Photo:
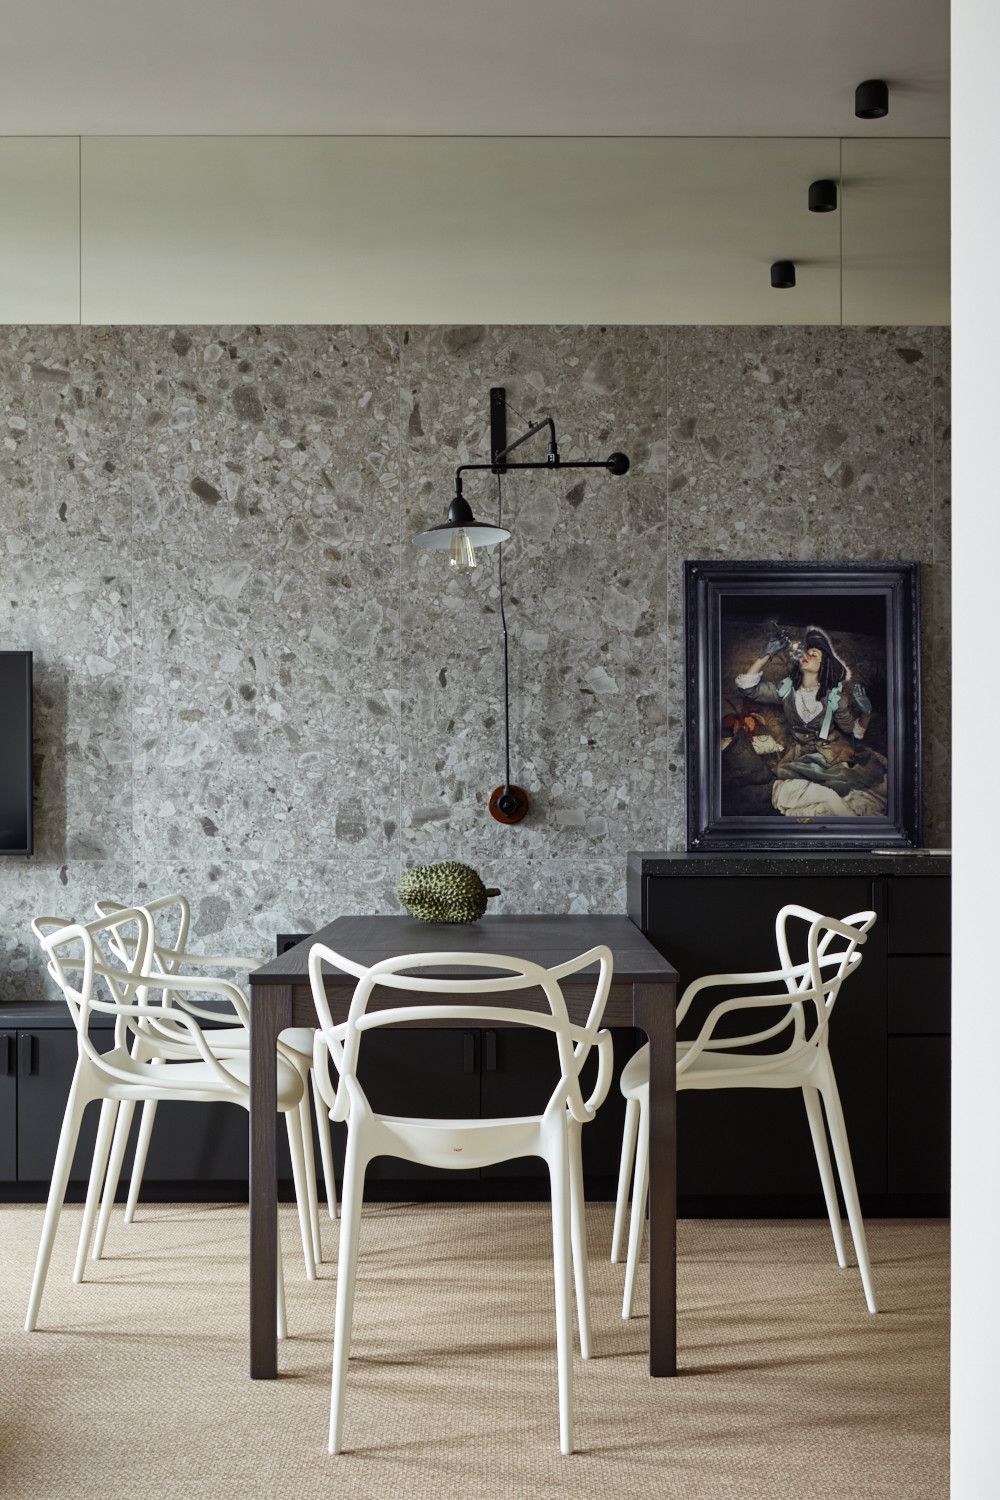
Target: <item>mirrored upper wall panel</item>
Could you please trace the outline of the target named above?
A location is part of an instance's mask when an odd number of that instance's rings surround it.
[[[843,141],[843,322],[851,324],[943,324],[949,322],[950,285],[949,140],[847,140]]]
[[[106,137],[81,141],[80,312],[84,323],[639,323],[740,324],[933,323],[947,321],[947,142],[935,139],[884,140],[703,138]],[[63,321],[66,304],[55,294],[47,317],[11,273],[0,288],[0,321]],[[842,179],[839,208],[829,213],[808,212],[810,182]],[[774,291],[769,266],[779,259],[795,263],[796,285]],[[32,256],[24,254],[24,286],[32,279]],[[3,197],[18,192],[0,180]]]
[[[76,323],[80,317],[79,168],[80,141],[76,137],[0,138],[0,321],[8,323]]]

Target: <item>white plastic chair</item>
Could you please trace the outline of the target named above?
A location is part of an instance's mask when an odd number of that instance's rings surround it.
[[[776,939],[781,967],[773,971],[709,975],[687,986],[677,1010],[680,1025],[697,995],[713,987],[767,986],[771,993],[733,996],[714,1005],[694,1041],[677,1043],[677,1089],[801,1088],[839,1266],[847,1265],[838,1200],[820,1105],[822,1098],[869,1313],[878,1311],[844,1117],[829,1051],[829,1022],[841,985],[862,963],[860,949],[877,916],[871,910],[836,919],[796,905],[787,905],[776,916]],[[622,1317],[630,1318],[648,1194],[649,1046],[642,1047],[624,1068],[620,1083],[627,1105],[610,1260],[618,1262],[631,1182],[632,1199]],[[780,1019],[760,1031],[734,1036],[718,1033],[719,1022],[729,1013],[782,1008]],[[788,919],[796,918],[808,924],[806,962],[794,964],[788,944]],[[787,1030],[790,1036],[784,1050],[763,1053],[744,1050],[777,1037]],[[784,984],[784,992],[773,993],[777,984]]]
[[[310,951],[309,974],[321,1030],[316,1034],[314,1074],[334,1120],[348,1122],[348,1139],[342,1193],[342,1224],[338,1266],[329,1445],[330,1453],[341,1452],[346,1375],[351,1337],[360,1216],[367,1164],[380,1154],[444,1168],[477,1168],[527,1155],[545,1159],[551,1178],[561,1452],[572,1452],[571,1242],[582,1358],[590,1357],[590,1337],[580,1131],[606,1097],[612,1066],[611,1033],[599,1030],[612,975],[612,953],[602,945],[550,970],[518,958],[484,954],[436,953],[395,957],[366,968],[317,943]],[[369,1030],[412,1022],[456,1022],[462,1020],[535,1027],[555,1037],[561,1077],[542,1114],[498,1119],[451,1120],[393,1117],[374,1113],[357,1078],[360,1037]],[[409,997],[422,995],[470,997],[542,989],[549,1012],[475,1004],[422,1004]],[[586,1026],[571,1023],[560,981],[600,964]],[[321,973],[324,961],[358,978],[346,1022],[334,1026]],[[414,974],[413,970],[457,967],[499,970],[502,977],[442,979]],[[593,1045],[598,1047],[598,1075],[592,1095],[584,1101],[578,1078]],[[406,993],[406,999],[394,1008],[367,1011],[372,991],[383,988]],[[335,1090],[327,1070],[331,1058],[340,1078]]]
[[[183,894],[172,894],[143,905],[153,921],[153,968],[158,972],[173,974],[204,968],[244,974],[258,967],[263,959],[238,956],[211,956],[190,951],[186,946],[190,928],[190,903]],[[301,1072],[305,1087],[299,1109],[304,1151],[313,1260],[317,1265],[323,1260],[318,1210],[309,1087],[312,1070],[313,1027],[286,1028],[280,1035],[279,1044],[284,1056]],[[135,1105],[121,1105],[112,1145],[106,1182],[91,1258],[101,1258]],[[240,1012],[219,1013],[210,1029],[203,1029],[207,1042],[216,1055],[241,1055],[249,1049],[248,1006],[244,987],[237,985],[244,1000]],[[150,1099],[143,1106],[124,1218],[127,1224],[134,1221],[157,1105]],[[327,1111],[312,1080],[317,1124],[329,1217],[337,1217],[337,1200],[332,1142]],[[109,898],[94,903],[100,917],[125,910],[124,905]],[[127,964],[129,955],[121,949],[118,937],[118,954]],[[171,933],[169,941],[162,941],[164,929]],[[187,1045],[184,1036],[178,1036],[177,1045]],[[153,1053],[145,1047],[145,1053],[150,1059]]]
[[[62,1124],[25,1323],[26,1332],[34,1330],[84,1110],[91,1101],[103,1101],[73,1277],[82,1282],[118,1105],[123,1102],[174,1100],[198,1102],[227,1101],[249,1108],[249,1056],[220,1059],[209,1047],[198,1020],[215,1016],[189,997],[215,996],[239,1006],[239,992],[223,980],[151,973],[152,931],[148,913],[135,907],[83,925],[57,917],[37,917],[31,925],[48,958],[48,971],[62,990],[78,1033],[78,1057]],[[300,1073],[284,1058],[278,1057],[278,1110],[286,1115],[304,1247],[308,1254],[311,1244],[304,1207],[306,1198],[298,1109],[303,1087]],[[88,1025],[93,1011],[115,1016],[113,1048],[100,1053],[91,1039]],[[150,1033],[164,1042],[164,1052],[152,1062],[133,1055],[132,1044]],[[133,957],[127,965],[115,967],[97,942],[110,939],[118,938]],[[278,1336],[286,1337],[283,1278],[279,1275]],[[182,1060],[169,1060],[170,1046],[179,1033],[187,1041]],[[150,1003],[150,990],[163,994],[163,1003]],[[94,982],[108,998],[98,998]]]

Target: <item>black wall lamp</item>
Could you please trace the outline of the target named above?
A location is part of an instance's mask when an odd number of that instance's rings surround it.
[[[498,490],[501,476],[513,470],[601,469],[619,477],[629,471],[629,457],[618,451],[601,460],[564,460],[559,453],[555,425],[551,416],[532,423],[521,436],[508,443],[506,391],[502,386],[490,389],[490,461],[461,464],[455,470],[455,494],[450,504],[446,521],[413,537],[414,546],[431,550],[448,550],[450,568],[460,574],[470,573],[477,565],[476,548],[500,545],[512,535],[502,524],[502,509],[498,509],[497,523],[478,521],[463,493],[462,475],[471,472],[487,472],[497,476]],[[498,566],[503,649],[505,780],[489,797],[489,813],[498,821],[509,824],[521,822],[530,807],[526,791],[511,782],[510,765],[508,636],[505,608],[501,549]],[[509,455],[538,433],[548,430],[548,452],[544,461],[509,462]]]
[[[481,546],[493,546],[510,538],[510,532],[497,525],[477,520],[463,493],[462,474],[470,472],[488,472],[498,475],[514,470],[572,469],[604,469],[617,476],[628,472],[629,459],[617,451],[604,460],[563,460],[559,454],[553,418],[547,417],[533,424],[513,442],[507,443],[506,396],[504,387],[490,390],[491,458],[489,462],[461,464],[455,470],[455,494],[450,504],[446,521],[417,535],[413,540],[416,546],[426,549],[448,549],[450,566],[458,573],[469,573],[477,564],[475,549]],[[508,456],[536,434],[547,429],[549,434],[548,453],[544,461],[510,463]]]
[[[771,264],[770,271],[770,284],[773,289],[787,289],[794,288],[796,284],[796,269],[794,263],[788,260],[779,260]]]

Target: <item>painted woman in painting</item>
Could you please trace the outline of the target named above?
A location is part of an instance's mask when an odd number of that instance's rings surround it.
[[[872,717],[872,704],[862,684],[852,681],[851,669],[837,652],[828,633],[812,624],[798,642],[777,626],[748,671],[737,675],[734,682],[746,699],[775,711],[770,734],[753,736],[754,752],[768,759],[774,779],[771,788],[771,805],[778,814],[798,818],[885,815],[887,798],[885,758],[863,743]],[[787,673],[779,678],[765,675],[775,657],[788,660]]]

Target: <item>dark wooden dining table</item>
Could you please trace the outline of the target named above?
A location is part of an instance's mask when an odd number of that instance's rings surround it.
[[[341,916],[250,975],[251,1003],[250,1146],[250,1375],[263,1380],[277,1376],[276,1295],[277,1291],[276,1046],[279,1033],[288,1026],[317,1026],[316,1013],[308,977],[308,954],[313,943],[319,942],[366,967],[391,956],[432,952],[471,952],[523,957],[550,968],[603,943],[613,951],[614,972],[603,1020],[605,1026],[634,1027],[644,1032],[650,1042],[649,1242],[649,1370],[654,1377],[676,1374],[676,1132],[675,1049],[676,971],[628,917],[615,915],[496,915],[468,925],[427,924],[406,916]],[[571,1020],[585,1023],[594,992],[596,968],[562,984]],[[349,974],[325,973],[326,992],[335,1023],[345,1020],[356,981]],[[483,1003],[528,1007],[523,993],[478,998]],[[390,1003],[406,1003],[397,990]],[[537,1007],[548,1008],[540,994]]]

